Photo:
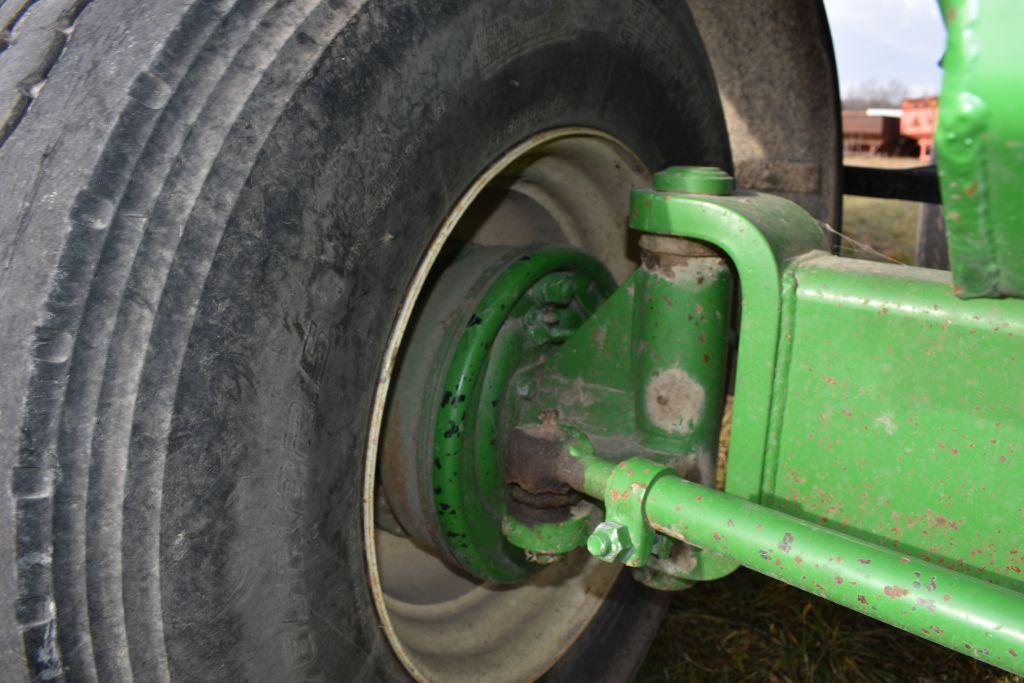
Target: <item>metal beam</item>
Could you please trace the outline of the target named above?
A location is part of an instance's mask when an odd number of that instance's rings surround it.
[[[1017,673],[1024,673],[1024,598],[1020,594],[955,571],[869,543],[767,507],[666,474],[655,480],[647,492],[644,507],[646,519],[657,531],[721,555],[757,571],[943,645]]]

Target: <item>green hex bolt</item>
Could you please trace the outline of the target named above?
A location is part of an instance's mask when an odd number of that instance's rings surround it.
[[[633,551],[633,545],[627,528],[619,523],[606,521],[599,524],[587,540],[588,551],[594,556],[606,562],[613,563],[624,561]]]
[[[551,275],[539,282],[531,293],[537,303],[565,306],[569,304],[576,295],[576,285],[571,277],[564,275]]]

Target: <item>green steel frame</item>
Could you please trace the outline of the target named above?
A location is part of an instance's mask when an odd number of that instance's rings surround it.
[[[678,589],[746,566],[1011,671],[1024,674],[1024,500],[1017,493],[1024,476],[1024,299],[1024,99],[1015,87],[1015,28],[1024,26],[1024,5],[1014,0],[941,0],[950,33],[937,148],[950,237],[952,273],[833,257],[822,227],[801,208],[776,196],[734,190],[732,179],[719,169],[675,167],[656,174],[652,188],[633,192],[630,225],[641,237],[642,266],[614,292],[602,280],[599,296],[543,354],[512,362],[480,342],[510,334],[507,319],[478,313],[499,299],[512,320],[529,315],[528,293],[584,262],[562,249],[533,255],[542,268],[517,263],[491,281],[477,313],[485,327],[462,334],[444,386],[461,387],[466,378],[497,377],[486,384],[489,438],[449,451],[451,427],[466,420],[468,408],[444,404],[437,418],[435,489],[441,525],[464,568],[490,581],[516,581],[528,571],[515,553],[542,565],[584,546],[596,557],[631,567],[639,579],[659,588]],[[715,489],[716,457],[725,396],[733,394],[731,437],[724,491]],[[479,528],[514,568],[498,571],[478,542]],[[468,471],[485,471],[486,486],[464,487]],[[543,518],[522,517],[534,501]],[[601,281],[599,269],[587,264],[590,280]]]
[[[947,49],[943,61],[944,75],[936,146],[952,268],[959,295],[967,297],[1024,296],[1024,194],[1020,191],[1024,162],[1024,100],[1020,83],[1020,30],[1024,23],[1024,4],[1016,0],[940,0],[948,31]]]
[[[597,556],[643,570],[642,578],[669,573],[681,588],[690,581],[716,578],[741,564],[1012,671],[1024,671],[1024,582],[1024,502],[1016,494],[1024,445],[1024,406],[1017,398],[1024,381],[1024,300],[957,298],[949,273],[840,258],[826,253],[821,228],[795,205],[772,196],[742,191],[721,197],[650,190],[634,192],[631,225],[644,233],[644,265],[540,367],[528,369],[539,391],[531,400],[515,403],[522,424],[559,421],[565,443],[547,465],[576,490],[604,502],[605,520],[594,529],[587,547]],[[708,487],[706,455],[717,441],[709,426],[720,424],[731,281],[710,246],[730,256],[742,289],[731,441],[725,493]],[[658,533],[697,549],[676,563],[653,556]],[[666,373],[674,373],[675,384],[658,383]],[[666,587],[665,576],[647,582]],[[699,408],[682,399],[697,396]]]

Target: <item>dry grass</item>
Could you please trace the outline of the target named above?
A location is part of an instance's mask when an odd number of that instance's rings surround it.
[[[746,569],[742,569],[721,580],[699,585],[675,595],[665,621],[637,678],[640,683],[702,681],[849,681],[929,683],[943,681],[985,681],[1024,682],[1024,678],[1017,677]],[[913,263],[917,210],[917,204],[856,197],[845,197],[846,233],[888,256],[907,263]],[[906,164],[906,160],[868,160],[875,165]],[[729,420],[723,427],[723,451],[728,440]]]
[[[919,207],[918,203],[895,200],[885,200],[866,197],[844,196],[844,223],[843,232],[852,240],[844,240],[844,255],[877,260],[891,259],[913,265],[915,258],[916,231]],[[884,168],[907,168],[922,164],[915,158],[898,157],[896,158],[858,156],[846,158],[846,164]]]
[[[742,569],[724,579],[697,586],[674,596],[669,613],[638,676],[639,683],[702,681],[869,681],[873,682],[1006,681],[1022,680],[959,654],[753,572]]]
[[[843,255],[874,260],[894,260],[910,265],[915,263],[916,234],[919,204],[900,200],[885,200],[866,197],[844,196],[844,235],[852,239],[844,239]]]

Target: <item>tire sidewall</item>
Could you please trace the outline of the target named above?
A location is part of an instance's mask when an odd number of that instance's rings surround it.
[[[181,231],[154,314],[132,420],[131,461],[162,461],[159,505],[147,504],[147,490],[128,476],[124,524],[158,518],[160,603],[170,674],[189,681],[234,675],[259,680],[307,678],[392,679],[405,676],[379,627],[370,593],[362,538],[363,474],[370,413],[385,347],[409,281],[450,207],[480,172],[513,145],[540,131],[566,126],[589,126],[619,137],[653,169],[675,162],[730,166],[722,113],[707,62],[685,5],[659,0],[550,2],[482,0],[477,2],[413,3],[365,2],[327,46],[265,139],[246,139],[244,112],[219,150],[225,168],[247,178],[240,191],[220,194],[215,173],[203,186],[203,197],[183,216],[164,215],[158,220]],[[233,153],[258,146],[254,164],[230,168]],[[150,425],[163,420],[168,424],[166,439],[151,437]],[[214,225],[225,204],[231,208],[226,226]],[[260,107],[258,89],[248,107]]]

